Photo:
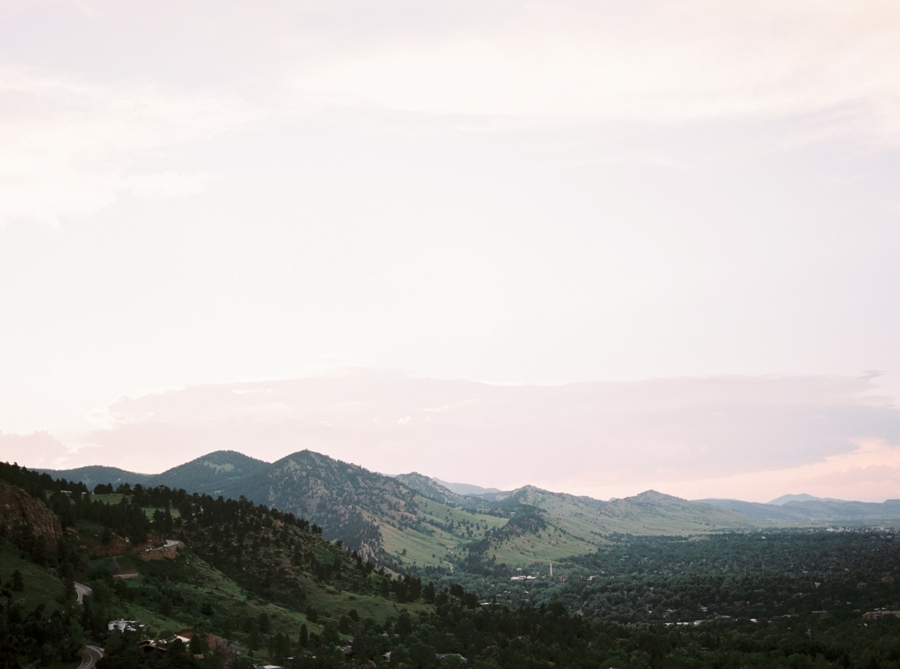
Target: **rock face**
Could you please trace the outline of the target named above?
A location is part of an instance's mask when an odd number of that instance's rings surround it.
[[[7,532],[11,532],[20,525],[24,525],[30,528],[33,534],[44,539],[49,550],[54,551],[62,536],[62,529],[58,518],[44,503],[28,495],[26,491],[4,482],[0,482],[0,524],[5,528]]]
[[[138,555],[138,558],[145,561],[153,561],[167,559],[175,559],[177,556],[177,549],[184,547],[184,543],[178,542],[177,544],[169,546],[160,547],[146,551]]]

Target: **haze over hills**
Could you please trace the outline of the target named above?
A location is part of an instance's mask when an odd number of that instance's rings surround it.
[[[457,494],[464,495],[481,496],[479,495],[499,493],[500,490],[493,488],[486,488],[475,485],[460,483],[451,483],[436,478],[432,478],[435,482]]]
[[[775,522],[855,524],[897,522],[900,518],[900,500],[894,499],[879,503],[810,498],[806,500],[790,500],[779,505],[765,504],[723,499],[706,499],[701,501],[722,509],[741,513],[757,519]]]
[[[790,502],[821,501],[841,502],[839,499],[831,498],[825,498],[817,497],[804,493],[795,495],[791,494],[783,495],[767,503],[771,505],[782,505]]]

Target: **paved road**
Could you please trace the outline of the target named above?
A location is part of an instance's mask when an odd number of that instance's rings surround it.
[[[92,589],[81,583],[75,582],[74,585],[77,595],[77,603],[83,603],[83,597],[92,594]]]
[[[103,656],[103,649],[96,646],[86,645],[82,652],[82,660],[81,665],[77,668],[82,669],[93,669]]]

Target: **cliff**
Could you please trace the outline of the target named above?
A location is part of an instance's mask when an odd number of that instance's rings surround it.
[[[44,503],[28,495],[26,491],[18,487],[0,481],[0,523],[6,530],[8,534],[21,524],[29,527],[34,535],[43,538],[47,544],[49,550],[54,551],[62,536],[62,529],[58,518]]]

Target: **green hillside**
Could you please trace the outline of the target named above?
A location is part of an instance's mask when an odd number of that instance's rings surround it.
[[[494,511],[507,510],[510,520],[505,526],[486,534],[482,541],[471,545],[468,549],[472,565],[491,565],[504,564],[508,567],[526,567],[593,552],[606,543],[611,535],[622,534],[645,535],[707,533],[729,530],[755,528],[759,523],[741,514],[691,502],[650,491],[637,496],[618,500],[598,508],[579,497],[549,492],[533,487],[524,487],[509,494],[494,504]]]
[[[607,520],[606,524],[609,531],[639,535],[672,535],[755,528],[760,526],[760,522],[743,514],[666,495],[651,490],[635,496],[612,501],[598,511],[599,516]]]
[[[207,650],[211,665],[263,663],[295,654],[308,655],[323,644],[328,655],[342,633],[349,635],[360,622],[373,623],[398,616],[398,605],[414,613],[428,608],[424,597],[435,598],[418,579],[393,575],[364,561],[356,554],[322,538],[319,527],[295,516],[242,500],[229,500],[162,487],[120,486],[114,494],[90,494],[82,487],[7,464],[0,464],[0,594],[0,641],[4,641],[0,662],[6,667],[34,664],[56,666],[74,663],[84,643],[107,646],[106,664],[128,667],[143,664],[143,654],[129,635],[109,634],[107,622],[120,619],[139,620],[150,629],[140,635],[166,638],[186,629],[228,643],[214,654]],[[196,665],[185,651],[180,657],[170,650],[152,664],[175,667]],[[78,606],[72,580],[88,585],[94,591]],[[66,530],[48,523],[31,525],[28,520],[62,520]]]
[[[447,492],[448,496],[438,491],[440,501],[432,499],[394,479],[309,451],[303,451],[284,458],[244,478],[236,480],[221,491],[224,495],[236,498],[241,496],[313,520],[322,527],[325,538],[340,540],[367,561],[375,561],[400,570],[415,566],[450,566],[459,555],[459,548],[487,531],[505,523],[507,519],[485,511],[465,510],[460,507],[465,499]]]

